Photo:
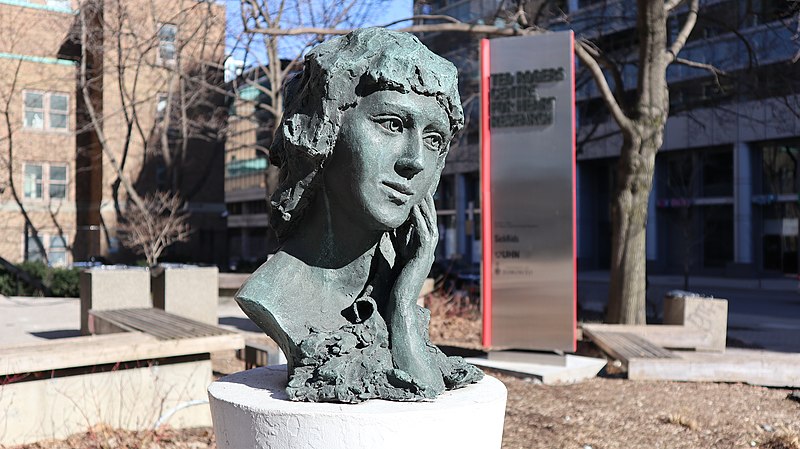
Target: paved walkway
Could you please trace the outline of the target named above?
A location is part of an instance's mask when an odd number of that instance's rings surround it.
[[[76,298],[48,298],[8,297],[0,296],[0,345],[10,345],[59,338],[80,336],[80,301]],[[258,328],[254,325],[231,299],[222,297],[218,309],[219,322],[221,326],[246,332],[261,332]]]
[[[797,289],[797,281],[789,279],[763,280],[739,280],[707,278],[692,278],[691,290],[729,300],[729,336],[744,344],[779,351],[800,353],[800,294]],[[40,340],[78,336],[80,325],[80,306],[78,298],[37,298],[0,296],[0,345],[16,344]],[[583,307],[593,310],[602,310],[607,292],[607,273],[599,272],[579,274],[579,300]],[[259,329],[248,319],[231,298],[222,297],[218,309],[219,322],[221,326],[245,332],[261,333]],[[651,276],[648,296],[658,306],[665,291],[682,287],[682,277]]]

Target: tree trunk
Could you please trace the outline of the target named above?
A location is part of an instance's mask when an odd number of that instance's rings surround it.
[[[607,321],[611,323],[638,324],[645,324],[646,229],[649,194],[652,184],[656,148],[650,139],[643,141],[638,137],[625,138],[622,154],[617,169],[618,176],[616,193],[612,205],[612,254]]]
[[[611,323],[630,324],[646,324],[646,229],[649,197],[652,186],[656,154],[663,142],[664,128],[669,110],[669,100],[666,70],[670,60],[665,50],[667,46],[667,34],[666,23],[668,15],[663,1],[651,0],[637,0],[637,28],[639,32],[639,62],[637,95],[630,122],[620,123],[623,136],[623,144],[617,170],[616,192],[611,206],[612,222],[612,250],[609,291],[609,303],[606,320]]]

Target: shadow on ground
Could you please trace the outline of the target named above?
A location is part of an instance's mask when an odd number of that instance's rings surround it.
[[[80,330],[74,329],[62,329],[60,330],[56,330],[36,332],[29,332],[29,334],[39,338],[48,339],[48,340],[66,338],[77,337],[81,336]]]
[[[225,325],[234,327],[242,331],[255,332],[262,332],[260,328],[256,325],[248,318],[232,317],[219,317],[218,321],[219,325]]]

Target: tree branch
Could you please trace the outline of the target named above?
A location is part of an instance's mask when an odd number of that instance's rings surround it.
[[[675,40],[667,51],[668,63],[674,62],[677,56],[684,46],[696,24],[699,7],[699,0],[690,0],[688,16]]]
[[[616,100],[612,92],[597,60],[591,56],[585,47],[584,43],[579,40],[576,41],[575,50],[577,56],[587,67],[590,71],[600,91],[602,97],[618,125],[624,130],[630,129],[631,124],[630,120],[625,114],[620,105]]]
[[[690,67],[701,69],[708,71],[714,76],[716,84],[721,87],[719,76],[726,76],[728,73],[710,64],[693,61],[682,58],[676,58],[674,62],[678,64],[684,65]]]
[[[87,60],[88,58],[86,44],[81,46],[81,53],[80,78],[81,90],[88,115],[92,124],[92,129],[95,133],[97,137],[103,152],[114,169],[132,201],[140,208],[144,208],[144,202],[139,194],[135,190],[132,184],[121,168],[114,154],[110,149],[99,118],[93,103],[94,99],[91,96],[89,89]],[[87,34],[88,36],[85,13],[81,9],[80,16],[83,31],[82,42],[88,42]]]
[[[446,21],[450,23],[464,23],[457,19],[447,15],[415,15],[410,17],[398,20],[382,25],[382,27],[387,27],[408,21],[423,20],[442,20]]]
[[[591,42],[584,39],[579,39],[584,49],[607,70],[611,73],[615,86],[614,92],[618,103],[622,106],[624,105],[624,82],[619,67],[615,62],[610,60],[606,54],[605,54]]]
[[[514,36],[536,34],[542,32],[536,29],[520,29],[509,27],[499,27],[490,25],[474,24],[470,24],[456,21],[451,23],[414,25],[398,29],[396,31],[412,33],[439,32],[456,32],[486,34],[498,36]],[[332,35],[345,35],[353,30],[348,28],[342,29],[334,28],[312,27],[301,27],[288,29],[274,28],[251,28],[247,27],[244,32],[248,32],[276,36],[293,36],[307,34]]]
[[[664,6],[665,11],[668,13],[670,12],[679,6],[684,3],[685,0],[667,0]]]

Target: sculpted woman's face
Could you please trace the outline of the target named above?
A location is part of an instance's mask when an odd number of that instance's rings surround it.
[[[397,228],[407,220],[413,206],[419,204],[432,190],[439,177],[440,161],[451,138],[448,116],[435,98],[411,93],[405,94],[394,91],[377,91],[361,99],[356,107],[345,111],[335,149],[324,170],[324,181],[331,209],[345,213],[363,229],[376,230],[388,230]]]

